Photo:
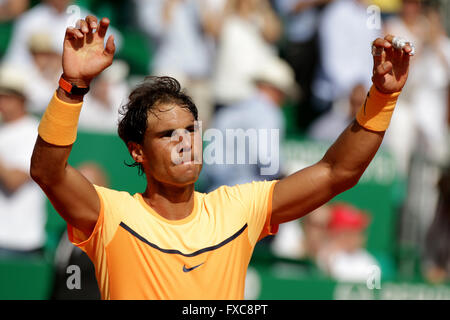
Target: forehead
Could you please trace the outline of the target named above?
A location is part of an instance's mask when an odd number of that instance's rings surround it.
[[[152,111],[148,113],[147,123],[148,131],[153,132],[160,132],[166,130],[184,128],[194,123],[195,120],[193,114],[187,108],[181,107],[176,104],[171,103],[169,104],[163,104],[156,106]]]

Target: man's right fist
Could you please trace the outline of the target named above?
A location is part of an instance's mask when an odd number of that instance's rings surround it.
[[[104,40],[110,21],[106,18],[101,19],[99,24],[96,17],[90,15],[83,19],[79,20],[75,28],[67,27],[64,42],[64,47],[62,61],[64,79],[80,87],[86,87],[90,85],[91,80],[112,64],[115,50],[114,38],[112,34],[104,44]]]

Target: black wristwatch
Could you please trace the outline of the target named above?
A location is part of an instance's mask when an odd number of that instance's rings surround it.
[[[61,76],[59,82],[59,86],[65,91],[70,94],[75,95],[80,95],[78,96],[84,95],[89,92],[90,87],[79,87],[74,84],[71,83],[66,80]]]

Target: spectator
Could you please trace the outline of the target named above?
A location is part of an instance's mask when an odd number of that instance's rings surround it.
[[[392,33],[412,41],[415,45],[417,54],[412,61],[409,78],[411,80],[405,88],[399,100],[399,116],[393,118],[391,131],[402,132],[398,140],[392,142],[401,149],[403,145],[404,153],[403,157],[409,161],[410,156],[415,149],[420,148],[420,153],[426,154],[428,158],[438,162],[443,160],[447,151],[446,138],[448,129],[447,118],[448,114],[447,97],[450,74],[450,41],[446,35],[436,8],[423,5],[421,0],[404,0],[400,16],[387,21],[385,27],[387,33]]]
[[[302,224],[305,236],[303,243],[305,257],[316,261],[319,253],[329,242],[329,232],[328,227],[331,217],[332,206],[328,205],[325,205],[315,210],[312,214],[308,215],[303,218],[303,224]]]
[[[31,35],[28,42],[28,46],[32,59],[32,63],[28,71],[28,80],[26,84],[26,89],[28,100],[27,107],[28,111],[39,116],[44,112],[50,98],[54,92],[54,83],[57,83],[62,73],[61,62],[61,55],[53,45],[50,33],[37,31]]]
[[[283,137],[285,126],[281,108],[286,98],[294,95],[295,89],[294,73],[287,63],[275,57],[262,67],[260,72],[254,75],[254,80],[258,90],[254,95],[247,99],[219,110],[214,119],[213,128],[219,130],[226,139],[224,145],[224,155],[245,155],[245,164],[228,164],[212,164],[208,162],[206,149],[204,160],[206,174],[210,181],[210,191],[222,185],[227,185],[231,186],[240,183],[262,180],[269,180],[279,177],[281,172],[278,151],[273,149]],[[228,135],[226,130],[235,129],[237,139]],[[238,140],[245,141],[247,134],[249,141],[248,150],[246,147],[247,143],[240,144]],[[258,129],[265,129],[267,134],[265,137]],[[272,135],[275,129],[279,136]],[[250,163],[250,159],[255,159],[255,163]],[[266,174],[264,168],[268,169]]]
[[[308,135],[311,139],[327,142],[333,142],[336,138],[355,118],[358,108],[364,103],[368,89],[362,84],[358,84],[353,88],[349,97],[344,99],[340,99],[333,103],[332,109],[328,112],[324,114],[314,121],[309,128]],[[407,177],[407,170],[410,154],[404,151],[414,142],[405,132],[402,132],[403,126],[406,125],[404,118],[410,119],[409,114],[404,114],[403,104],[399,103],[396,112],[393,123],[385,135],[385,139],[381,146],[387,151],[392,154],[398,171],[400,176]],[[397,122],[402,118],[401,123]],[[403,129],[408,130],[408,128]]]
[[[200,9],[204,28],[206,33],[213,41],[213,47],[215,47],[217,41],[220,35],[222,25],[226,15],[227,6],[228,0],[197,0],[200,4]]]
[[[201,31],[202,25],[198,4],[195,0],[168,0],[140,1],[136,1],[139,20],[141,26],[152,38],[156,43],[156,52],[152,64],[151,73],[158,75],[176,76],[186,80],[193,78],[204,78],[209,74],[211,57],[209,55],[204,36]]]
[[[24,86],[24,75],[20,73],[18,69],[3,64],[0,68],[0,114],[1,118],[0,129],[0,251],[1,255],[22,254],[28,254],[40,252],[45,243],[45,228],[46,216],[44,195],[38,185],[34,183],[29,175],[30,161],[38,125],[38,121],[27,114],[25,105],[26,101]]]
[[[328,112],[321,116],[311,124],[308,132],[308,136],[316,140],[320,140],[329,142],[333,142],[336,138],[354,119],[358,110],[364,102],[368,89],[362,84],[357,84],[352,90],[350,96],[339,100],[333,103],[332,109]]]
[[[328,225],[331,210],[329,205],[323,205],[303,218],[301,225],[297,220],[280,225],[278,234],[274,238],[271,247],[274,254],[280,257],[295,259],[300,259],[305,258],[315,261],[318,253],[328,242]]]
[[[442,174],[439,183],[439,201],[434,219],[427,233],[427,237],[425,247],[425,276],[427,280],[433,283],[442,283],[446,281],[450,281],[450,252],[449,248],[450,238],[450,171],[448,167]]]
[[[216,64],[213,79],[213,88],[215,103],[220,106],[227,106],[245,100],[254,94],[256,88],[252,79],[254,75],[261,67],[265,65],[267,60],[278,55],[273,45],[279,38],[281,34],[281,23],[267,0],[255,1],[256,0],[240,1],[233,0],[228,2],[227,14],[223,23],[219,39]]]
[[[372,266],[378,266],[378,262],[375,259],[364,247],[365,237],[364,232],[369,224],[369,220],[368,216],[352,206],[345,204],[333,204],[331,210],[331,214],[328,226],[328,231],[329,237],[327,243],[320,250],[317,255],[317,265],[325,272],[338,281],[366,282]]]
[[[380,30],[367,28],[367,14],[364,0],[336,0],[325,7],[319,26],[319,44],[320,60],[319,67],[312,86],[312,106],[314,114],[311,121],[321,114],[330,110],[333,102],[343,97],[349,96],[352,88],[361,82],[366,88],[370,88],[372,72],[371,67],[373,58],[367,48],[370,48],[371,44],[380,34]]]
[[[13,20],[14,19],[24,12],[28,8],[30,4],[30,0],[0,0],[0,22],[4,22]]]
[[[119,108],[126,103],[127,97],[129,93],[129,87],[126,80],[129,70],[127,63],[120,60],[115,60],[111,66],[107,69],[97,78],[92,83],[90,92],[86,95],[84,103],[85,105],[81,112],[79,122],[79,128],[84,131],[107,133],[116,133],[119,116]]]
[[[84,9],[77,7],[72,10],[68,10],[69,6],[74,1],[70,0],[44,0],[30,9],[20,16],[15,22],[10,44],[4,58],[6,62],[16,65],[20,65],[27,69],[32,66],[33,60],[28,45],[31,37],[38,30],[49,34],[52,42],[52,48],[56,48],[58,53],[62,55],[63,43],[66,27],[70,25],[75,25],[76,21],[82,17],[86,17],[87,13]],[[117,31],[114,30],[110,31],[115,37],[116,49],[120,49],[121,37]]]
[[[150,67],[150,73],[158,76],[165,75],[177,78],[195,100],[199,110],[200,118],[207,123],[212,113],[212,104],[208,80],[211,74],[213,56],[205,29],[201,7],[202,3],[197,0],[156,0],[150,1],[136,0],[139,24],[150,36],[156,45],[155,55]]]
[[[318,62],[319,53],[318,42],[318,27],[320,19],[320,14],[325,5],[333,0],[275,0],[276,7],[285,22],[285,36],[286,40],[282,46],[282,55],[294,70],[296,76],[296,80],[302,89],[303,94],[299,105],[301,112],[299,112],[300,118],[299,126],[303,127],[309,117],[305,115],[310,109],[311,86]]]

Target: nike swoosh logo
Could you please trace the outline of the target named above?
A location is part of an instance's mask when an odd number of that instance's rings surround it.
[[[190,268],[186,268],[185,264],[184,266],[183,264],[183,272],[189,272],[199,267],[204,264],[204,262],[200,264]]]

